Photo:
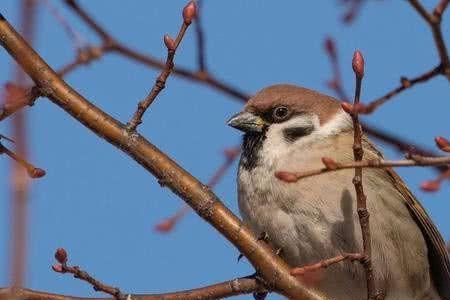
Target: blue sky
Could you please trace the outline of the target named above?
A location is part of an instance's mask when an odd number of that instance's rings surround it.
[[[26,111],[29,117],[31,162],[47,170],[47,176],[33,182],[30,201],[29,262],[26,286],[35,289],[81,296],[94,296],[89,285],[51,271],[54,250],[58,247],[67,248],[72,263],[82,266],[104,282],[120,287],[125,292],[141,293],[171,291],[196,287],[253,273],[252,267],[244,260],[236,264],[238,251],[195,214],[188,215],[171,234],[163,235],[153,232],[153,225],[182,206],[181,200],[159,185],[154,178],[128,157],[93,134],[46,99],[42,99]],[[331,76],[329,62],[323,50],[323,38],[329,34],[337,39],[345,84],[349,93],[353,86],[353,75],[350,64],[353,51],[358,48],[364,53],[366,64],[362,101],[371,101],[397,85],[401,76],[413,76],[428,70],[438,62],[437,54],[428,28],[415,11],[403,1],[368,1],[353,26],[345,26],[339,21],[343,11],[336,1],[245,1],[205,1],[203,14],[208,68],[216,76],[250,94],[268,85],[276,83],[293,83],[331,94],[325,83]],[[240,134],[225,125],[227,118],[240,109],[242,104],[215,90],[174,76],[145,116],[141,133],[205,183],[223,161],[222,149],[239,144]],[[185,1],[118,1],[86,1],[79,1],[116,37],[130,46],[163,59],[166,53],[161,39],[166,32],[175,37],[181,21],[180,13]],[[370,123],[413,141],[433,147],[433,138],[437,135],[450,137],[448,122],[450,107],[449,81],[439,77],[402,94],[365,119]],[[65,79],[82,94],[110,114],[122,121],[128,120],[134,111],[137,103],[150,89],[158,72],[110,53],[99,61],[78,70]],[[59,68],[74,57],[74,48],[64,31],[44,7],[39,13],[36,49],[52,67]],[[450,190],[446,183],[438,193],[424,193],[418,189],[419,183],[436,175],[432,170],[415,168],[398,170],[427,209],[446,238],[450,238],[449,202],[448,197]],[[8,284],[8,257],[10,213],[8,174],[11,162],[5,157],[0,157],[0,280],[0,287]],[[190,28],[177,54],[176,65],[196,68],[195,33]],[[236,213],[235,164],[215,190],[222,200]],[[89,42],[98,43],[97,37],[57,1],[53,1],[64,16]],[[0,10],[11,23],[17,25],[18,1],[3,0]],[[0,83],[7,82],[14,64],[5,51],[0,51]],[[443,25],[445,39],[450,39],[450,17],[447,11]],[[402,154],[380,144],[388,158],[401,158]],[[0,122],[0,133],[7,135],[10,131],[10,122]],[[436,1],[424,1],[430,9]]]

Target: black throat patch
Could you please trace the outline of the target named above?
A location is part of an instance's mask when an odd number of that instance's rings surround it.
[[[262,148],[265,138],[265,132],[260,133],[246,133],[243,138],[242,153],[240,163],[243,168],[249,171],[256,167],[260,158],[260,152]]]

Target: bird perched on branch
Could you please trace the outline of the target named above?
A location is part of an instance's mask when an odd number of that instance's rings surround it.
[[[338,162],[353,162],[353,124],[350,116],[342,110],[340,102],[330,97],[311,90],[290,85],[276,85],[263,89],[248,101],[243,111],[229,119],[229,125],[244,132],[241,156],[238,173],[238,196],[240,212],[244,220],[256,234],[267,233],[269,242],[281,250],[281,255],[293,268],[308,265],[345,253],[363,253],[362,237],[356,205],[356,195],[352,182],[354,170],[339,170],[301,179],[293,184],[276,178],[275,173],[281,170],[293,172],[323,168],[322,157],[329,157]],[[450,299],[450,264],[442,237],[422,207],[398,175],[390,168],[363,169],[363,184],[367,198],[367,208],[370,214],[370,220],[373,272],[376,289],[385,295],[385,300],[421,300]],[[354,262],[343,261],[316,272],[315,280],[303,280],[326,299],[365,299],[367,294],[365,273],[362,265]],[[383,155],[363,136],[364,159],[380,159]]]

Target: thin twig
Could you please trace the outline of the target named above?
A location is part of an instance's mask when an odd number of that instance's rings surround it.
[[[41,0],[48,9],[51,14],[62,27],[69,37],[74,45],[75,49],[81,49],[87,44],[85,39],[83,38],[81,34],[74,29],[72,27],[69,23],[61,14],[56,7],[52,4],[50,0]]]
[[[340,69],[336,43],[332,37],[326,37],[324,41],[324,48],[326,53],[329,58],[332,68],[332,79],[327,82],[328,87],[335,92],[338,97],[341,101],[348,101],[349,97],[347,95],[343,86],[341,73]]]
[[[364,261],[365,257],[363,254],[357,253],[345,253],[332,258],[322,260],[314,264],[308,265],[306,266],[293,268],[290,273],[295,276],[301,276],[308,272],[316,271],[320,269],[326,268],[334,264],[341,262],[345,260],[349,260],[351,262],[356,261],[356,260],[361,262]]]
[[[413,143],[391,133],[384,131],[373,126],[360,121],[361,126],[366,133],[375,138],[396,148],[402,152],[414,150],[415,153],[425,156],[437,156],[437,154],[432,151],[427,149],[422,146]],[[332,79],[327,84],[341,100],[347,102],[349,98],[346,93],[341,78],[341,71],[338,58],[336,42],[331,37],[325,38],[324,47],[332,67]],[[395,89],[384,96],[374,101],[383,101],[385,102],[395,96],[416,84],[425,82],[426,80],[421,81],[419,76],[408,81],[414,83],[407,86],[408,79],[403,78],[402,87]],[[448,169],[446,166],[437,166],[439,171],[444,171]],[[359,107],[364,106],[360,103]],[[402,88],[404,84],[406,88]]]
[[[103,292],[112,296],[118,300],[126,300],[126,295],[121,292],[119,288],[114,287],[107,285],[91,276],[88,272],[82,270],[77,266],[72,266],[68,265],[68,256],[66,250],[62,248],[58,248],[55,253],[55,257],[58,262],[58,264],[53,265],[52,268],[55,272],[62,273],[62,274],[67,273],[73,274],[74,278],[84,281],[88,283],[92,286],[95,291]]]
[[[174,67],[174,62],[173,62],[177,49],[183,38],[187,29],[195,16],[196,12],[196,6],[195,2],[191,2],[184,8],[183,12],[184,20],[175,41],[167,35],[164,36],[164,41],[167,48],[167,56],[165,66],[159,76],[158,76],[154,85],[147,97],[138,104],[138,107],[133,117],[127,124],[127,130],[131,131],[135,131],[138,125],[142,123],[142,119],[143,115],[159,94],[165,87],[166,82]]]
[[[113,42],[113,40],[110,34],[85,12],[79,5],[77,1],[73,0],[65,0],[65,3],[79,15],[87,25],[97,33],[104,42],[108,42],[109,43]]]
[[[442,181],[446,179],[448,180],[450,177],[450,169],[448,169],[445,171],[440,173],[436,178],[432,180],[428,180],[421,183],[420,187],[423,191],[430,192],[434,192],[439,190],[441,185]]]
[[[18,154],[15,153],[6,147],[1,143],[0,144],[0,155],[4,154],[8,156],[12,159],[19,165],[24,168],[28,174],[30,178],[39,178],[44,177],[46,173],[43,169],[35,167],[35,166],[30,163],[24,158]],[[0,137],[4,138],[6,137],[2,136]]]
[[[345,163],[336,162],[332,159],[327,157],[321,158],[325,166],[323,168],[298,172],[290,172],[280,171],[275,173],[276,177],[284,181],[290,182],[294,182],[307,177],[315,176],[344,169],[363,168],[379,168],[402,167],[415,167],[438,166],[445,166],[450,164],[450,157],[426,157],[418,155],[411,155],[412,159],[398,160],[391,160],[377,159],[356,161]]]
[[[357,210],[361,228],[364,254],[366,261],[364,265],[366,274],[367,288],[367,299],[375,299],[376,295],[375,284],[373,273],[373,269],[371,261],[371,236],[369,224],[369,214],[366,203],[367,201],[362,182],[362,168],[358,167],[355,170],[355,175],[353,179],[357,198]],[[360,101],[361,85],[364,74],[364,60],[362,54],[358,51],[356,51],[353,58],[352,64],[354,72],[355,72],[356,84],[354,100],[354,106],[357,106]],[[361,161],[363,157],[364,151],[362,145],[362,131],[357,112],[353,112],[351,115],[354,129],[354,135],[353,152],[355,161]]]
[[[401,77],[400,82],[400,86],[390,91],[383,96],[368,103],[363,105],[362,104],[357,107],[358,113],[363,114],[369,114],[373,112],[382,105],[391,99],[407,89],[411,88],[413,86],[418,83],[423,83],[436,76],[442,74],[442,68],[440,64],[439,66],[435,67],[431,70],[424,73],[416,77],[409,79],[405,77]]]
[[[422,5],[419,0],[407,0],[411,5],[428,24],[432,32],[435,44],[440,60],[442,68],[442,74],[446,76],[450,82],[450,61],[446,45],[443,36],[441,26],[442,16],[450,1],[450,0],[440,0],[440,1],[434,10],[433,13],[429,13]]]

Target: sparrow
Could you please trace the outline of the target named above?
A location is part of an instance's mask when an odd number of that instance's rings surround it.
[[[293,183],[283,181],[274,176],[277,171],[295,172],[323,168],[322,157],[329,157],[341,163],[353,161],[353,124],[351,118],[341,107],[341,101],[309,89],[286,84],[269,86],[260,91],[246,103],[244,109],[229,120],[228,125],[244,132],[237,179],[239,209],[244,222],[256,235],[267,234],[269,243],[281,250],[281,255],[291,267],[299,267],[308,265],[345,253],[362,253],[362,238],[356,206],[356,195],[352,181],[355,170],[345,169],[305,178]],[[425,300],[450,299],[450,263],[443,239],[424,209],[398,175],[390,168],[363,169],[363,184],[367,198],[367,208],[370,214],[372,260],[376,289],[385,296],[385,300]],[[354,262],[343,261],[321,270],[314,280],[305,281],[322,299],[365,299],[367,295],[365,273],[362,265]],[[381,153],[364,135],[362,143],[366,160],[383,158]]]

